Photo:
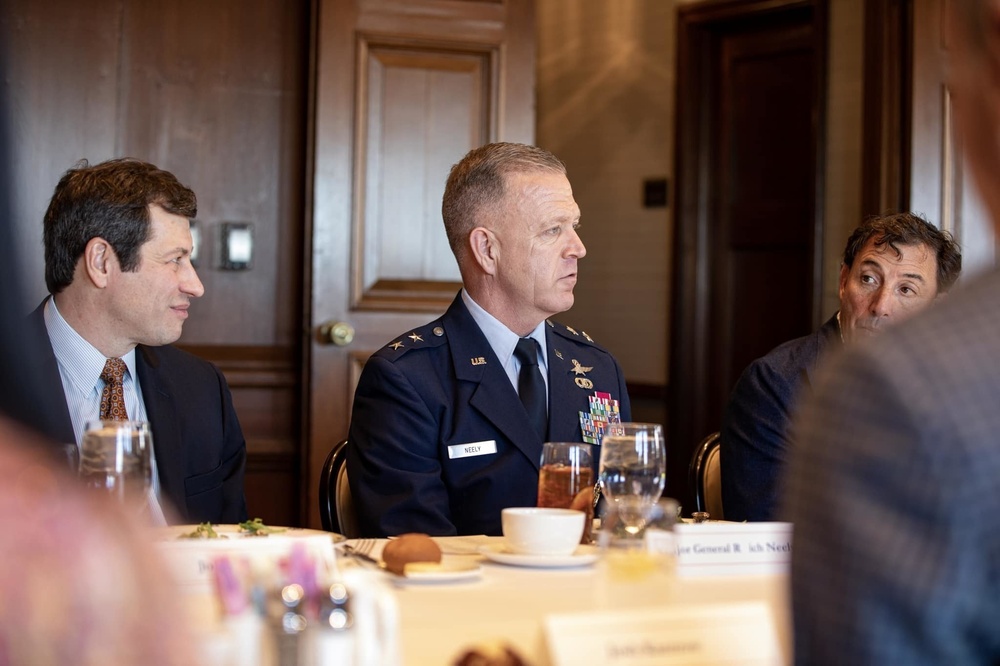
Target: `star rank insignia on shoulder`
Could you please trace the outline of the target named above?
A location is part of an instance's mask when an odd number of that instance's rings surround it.
[[[405,346],[403,342],[398,340],[388,345],[387,346],[392,348],[393,350],[397,350]]]
[[[414,342],[422,342],[423,340],[422,336],[421,336],[415,332],[413,332],[409,335],[405,337],[411,338],[410,339]]]
[[[556,322],[555,324],[550,320],[546,320],[547,324],[556,332],[564,337],[578,342],[598,346],[594,338],[585,331],[580,331],[569,326]]]

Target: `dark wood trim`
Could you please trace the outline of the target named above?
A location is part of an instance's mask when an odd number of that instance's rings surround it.
[[[656,384],[627,382],[626,387],[630,399],[654,400],[658,400],[666,402],[668,395],[668,385]]]
[[[827,156],[826,145],[826,125],[828,70],[828,31],[829,20],[827,0],[818,0],[813,7],[814,32],[821,55],[817,63],[815,96],[819,101],[814,122],[816,139],[815,153],[814,218],[813,254],[812,317],[813,330],[821,327],[827,317],[823,309],[824,245],[826,165]]]
[[[911,114],[913,47],[913,14],[910,0],[867,0],[865,4],[864,57],[864,98],[862,176],[862,217],[908,210],[911,154]]]
[[[309,52],[307,78],[306,154],[303,235],[303,280],[301,329],[305,342],[300,350],[301,383],[300,392],[300,439],[299,478],[308,481],[299,484],[300,525],[309,525],[309,489],[311,450],[311,397],[313,357],[313,345],[309,343],[319,331],[313,329],[314,251],[314,190],[316,166],[317,83],[320,15],[320,0],[309,0],[310,8]]]
[[[706,291],[710,288],[711,240],[708,235],[712,220],[719,217],[720,198],[710,191],[711,174],[718,169],[718,156],[712,149],[715,137],[709,135],[719,101],[713,98],[711,79],[718,66],[714,60],[715,44],[724,35],[754,20],[765,20],[775,14],[791,15],[797,12],[810,12],[818,50],[816,136],[812,253],[812,302],[809,314],[817,325],[820,321],[824,200],[826,76],[828,20],[827,0],[708,0],[678,8],[675,138],[675,205],[669,370],[668,415],[668,492],[687,506],[692,498],[686,473],[693,449],[699,440],[719,426],[713,415],[719,406],[707,404],[712,368],[709,352],[712,336],[720,334],[711,327],[711,303]]]
[[[248,346],[178,345],[183,349],[218,366],[225,376],[231,389],[244,388],[295,388],[299,386],[299,370],[296,350],[289,347],[267,346]]]

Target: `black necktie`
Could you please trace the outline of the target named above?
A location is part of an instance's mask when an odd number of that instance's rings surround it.
[[[518,385],[518,394],[528,414],[530,422],[543,441],[547,438],[547,405],[545,385],[538,366],[538,344],[533,338],[520,338],[514,352],[521,364]]]

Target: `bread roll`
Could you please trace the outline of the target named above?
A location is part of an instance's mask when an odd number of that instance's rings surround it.
[[[421,533],[408,533],[391,540],[383,549],[382,558],[386,569],[401,576],[404,572],[406,564],[413,562],[425,562],[440,563],[442,555],[440,548],[428,535]]]
[[[501,642],[495,642],[477,645],[467,650],[453,662],[454,666],[526,666],[527,662],[511,647]]]

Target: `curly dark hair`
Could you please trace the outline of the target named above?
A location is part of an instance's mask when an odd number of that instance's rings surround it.
[[[121,158],[107,161],[91,166],[84,159],[65,173],[57,184],[44,218],[45,280],[50,293],[57,294],[72,283],[76,266],[89,241],[97,236],[106,240],[114,251],[123,271],[135,271],[138,267],[140,258],[139,249],[149,239],[150,231],[149,205],[155,204],[172,214],[193,218],[197,212],[197,201],[194,192],[180,183],[174,175],[151,164],[132,158]]]
[[[902,257],[898,245],[926,245],[935,253],[937,264],[937,293],[944,293],[950,290],[960,276],[962,260],[960,247],[949,232],[942,231],[918,215],[910,213],[898,213],[868,218],[853,232],[848,240],[843,257],[843,262],[848,268],[852,267],[855,257],[870,239],[874,239],[876,246],[892,248],[898,257]]]

